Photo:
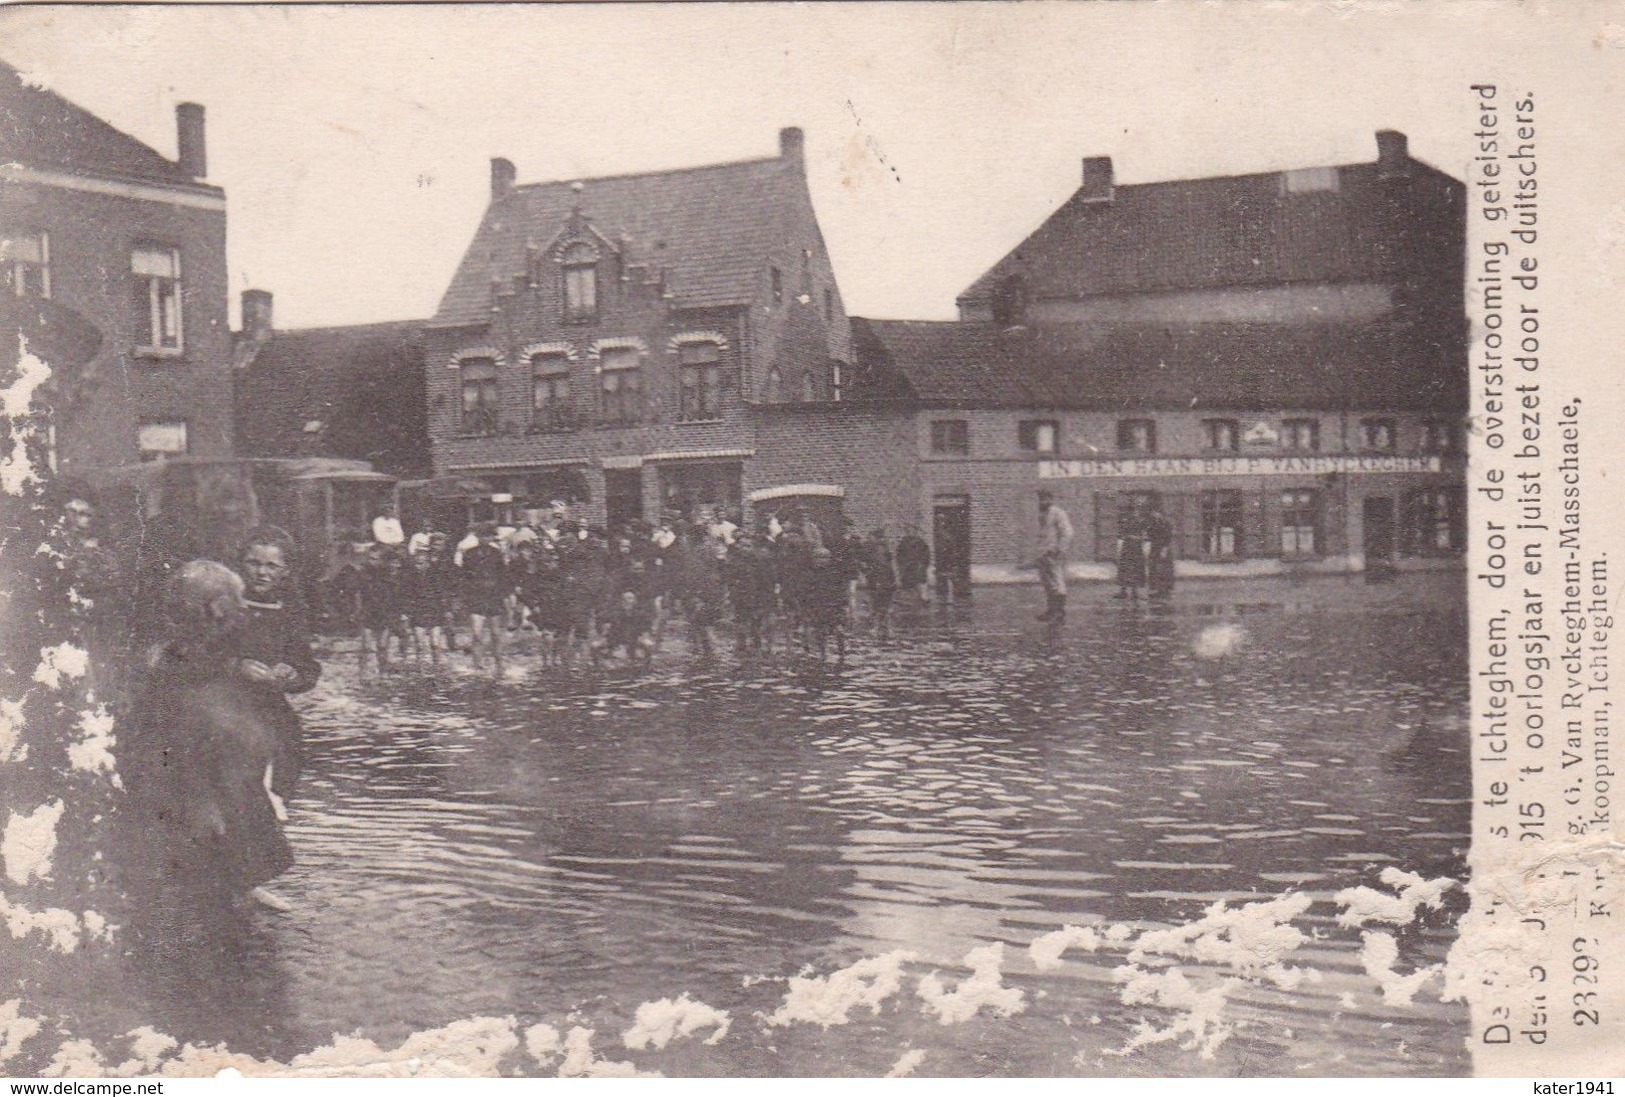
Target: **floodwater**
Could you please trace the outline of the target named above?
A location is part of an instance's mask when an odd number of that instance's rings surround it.
[[[462,667],[357,684],[354,647],[330,646],[323,684],[300,702],[311,754],[289,828],[298,863],[275,887],[296,909],[235,922],[223,959],[188,958],[185,977],[150,957],[129,962],[124,989],[150,1025],[179,1038],[284,1060],[352,1032],[391,1048],[414,1032],[481,1015],[594,1029],[596,1054],[671,1074],[879,1075],[912,1051],[918,1074],[1465,1074],[1465,1006],[1441,1003],[1438,981],[1409,1003],[1388,1003],[1361,964],[1361,929],[1339,923],[1335,892],[1377,882],[1383,867],[1463,881],[1469,828],[1465,603],[1459,574],[1370,586],[1345,580],[1188,583],[1164,610],[1113,603],[1106,588],[1082,587],[1061,630],[1033,623],[1034,589],[979,589],[972,604],[903,614],[892,641],[877,643],[860,626],[844,669],[785,654],[754,664],[693,659],[677,627],[648,672],[568,680],[522,653],[500,684]],[[1292,893],[1313,901],[1293,922],[1306,936],[1287,961],[1309,975],[1291,990],[1196,956],[1178,961],[1198,990],[1234,979],[1222,1006],[1227,1035],[1206,1057],[1182,1035],[1119,1055],[1142,1025],[1177,1026],[1179,1005],[1125,995],[1123,948],[1068,951],[1059,967],[1038,971],[1027,944],[1064,925],[1155,929],[1192,923],[1219,899],[1233,906]],[[770,1023],[795,975],[817,976],[902,949],[900,989],[838,1023]],[[1003,1017],[992,1005],[950,1025],[915,990],[922,975],[963,986],[969,951],[1003,941],[999,986],[1019,991],[1019,1010]],[[658,1051],[630,1051],[620,1038],[641,1003],[684,994],[732,1016],[727,1038],[708,1045],[709,1028]],[[1454,937],[1449,909],[1393,932],[1403,973],[1442,961]],[[542,1070],[516,1055],[513,1072]]]

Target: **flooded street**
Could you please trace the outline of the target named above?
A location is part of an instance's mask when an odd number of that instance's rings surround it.
[[[754,664],[693,659],[679,624],[647,674],[570,679],[536,667],[528,634],[506,679],[417,669],[358,685],[353,646],[328,645],[323,683],[300,702],[311,754],[288,830],[298,863],[276,888],[296,905],[292,914],[257,913],[236,929],[212,999],[177,992],[147,963],[123,975],[132,1005],[160,1032],[283,1061],[351,1032],[392,1048],[413,1033],[480,1016],[595,1030],[595,1054],[671,1074],[876,1075],[910,1062],[918,1074],[1464,1074],[1464,1005],[1440,1003],[1438,981],[1408,1004],[1388,1001],[1363,964],[1361,930],[1338,919],[1337,891],[1377,883],[1382,869],[1463,880],[1469,826],[1464,598],[1459,575],[1413,576],[1383,587],[1338,580],[1188,583],[1163,610],[1113,603],[1105,587],[1079,590],[1070,622],[1055,632],[1033,622],[1034,589],[984,589],[967,605],[905,613],[892,640],[879,644],[860,626],[844,669],[783,653]],[[1304,894],[1290,988],[1197,954],[1180,961],[1198,991],[1224,979],[1221,1040],[1199,1049],[1210,1022],[1125,1053],[1143,1022],[1163,1030],[1194,1010],[1131,994],[1123,945],[1076,948],[1042,966],[1028,944],[1068,925],[1140,933],[1197,922],[1220,899],[1230,904]],[[900,988],[829,1023],[798,1020],[782,1009],[795,976],[818,977],[902,949]],[[641,1052],[620,1039],[640,1004],[685,995],[731,1016],[727,1037],[708,1045],[712,1029]],[[997,986],[1021,999],[952,1022],[920,980],[965,991],[971,951],[1002,941]],[[1451,910],[1395,930],[1401,973],[1442,961],[1453,938]],[[516,1055],[513,1072],[557,1072]],[[1147,972],[1173,961],[1135,958]]]

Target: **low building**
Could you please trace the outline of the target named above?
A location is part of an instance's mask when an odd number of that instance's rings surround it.
[[[854,320],[860,363],[900,376],[906,393],[888,403],[911,409],[904,441],[918,472],[898,484],[914,498],[887,497],[884,509],[931,528],[938,558],[967,562],[975,582],[1028,578],[1038,488],[1050,488],[1075,525],[1074,573],[1102,579],[1113,574],[1119,515],[1128,503],[1157,504],[1174,526],[1177,572],[1188,575],[1361,570],[1375,560],[1398,567],[1458,566],[1464,543],[1463,400],[1453,350],[1401,326],[1330,324],[1283,329],[1256,324],[1084,325],[1003,328],[989,323],[859,321]]]
[[[232,454],[231,349],[226,281],[226,197],[220,188],[207,183],[204,107],[186,102],[177,107],[177,156],[173,160],[54,93],[31,84],[15,69],[0,62],[0,292],[22,298],[46,299],[75,313],[101,333],[100,350],[83,367],[57,376],[46,396],[56,466],[61,473],[95,479],[98,470],[173,456],[222,457]]]
[[[428,477],[430,465],[426,417],[423,321],[405,321],[281,331],[274,327],[272,294],[250,289],[242,294],[243,329],[237,334],[234,375],[238,456],[266,458],[328,458],[367,462],[376,471],[404,479]]]
[[[776,157],[678,170],[516,186],[512,163],[493,160],[490,205],[425,335],[429,433],[436,476],[476,485],[496,515],[569,501],[593,521],[611,523],[704,507],[742,508],[751,498],[800,486],[760,475],[754,462],[776,441],[761,429],[763,411],[784,405],[838,404],[852,361],[849,326],[808,190],[801,130],[783,129]]]

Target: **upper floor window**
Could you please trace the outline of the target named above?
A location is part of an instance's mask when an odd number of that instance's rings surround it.
[[[1236,452],[1239,448],[1240,432],[1239,423],[1232,419],[1205,419],[1203,423],[1206,445],[1209,450]]]
[[[182,302],[180,257],[177,249],[157,246],[138,246],[132,253],[135,327],[138,351],[177,352],[182,349]]]
[[[1018,425],[1018,446],[1024,451],[1046,454],[1056,454],[1059,449],[1060,426],[1058,422],[1053,420],[1023,420]]]
[[[969,423],[964,420],[933,420],[931,424],[931,452],[937,454],[960,455],[969,455]]]
[[[640,354],[637,348],[606,348],[601,352],[600,373],[600,422],[609,425],[628,425],[637,423],[641,420],[643,385]]]
[[[159,460],[176,456],[183,456],[189,452],[187,424],[184,420],[164,421],[143,420],[138,426],[137,441],[140,460],[145,461]]]
[[[1422,423],[1421,447],[1423,452],[1433,454],[1450,454],[1459,453],[1462,448],[1462,435],[1459,423],[1453,420],[1429,419]]]
[[[1156,423],[1150,419],[1126,419],[1118,421],[1117,432],[1117,449],[1141,453],[1155,453],[1157,448],[1156,441]]]
[[[532,356],[532,397],[531,430],[540,432],[565,430],[573,426],[570,408],[570,377],[568,357],[561,353],[544,353]]]
[[[826,287],[823,291],[823,300],[824,316],[827,322],[834,319],[834,295],[833,290]]]
[[[465,358],[460,365],[461,403],[460,429],[463,433],[487,435],[496,433],[498,428],[498,394],[496,362],[491,357]]]
[[[778,367],[774,366],[769,370],[767,393],[767,403],[779,403],[784,401],[782,374]]]
[[[1284,450],[1302,452],[1316,452],[1320,449],[1319,420],[1311,418],[1284,419],[1282,426],[1281,443]]]
[[[1395,450],[1397,445],[1397,432],[1395,420],[1389,418],[1370,418],[1361,421],[1361,438],[1362,448],[1370,451],[1391,452]]]
[[[569,246],[563,254],[563,280],[564,320],[569,321],[590,321],[598,316],[598,302],[597,255],[588,244],[577,243]]]
[[[801,262],[801,279],[799,292],[809,299],[812,291],[812,250],[803,248]]]
[[[770,270],[770,279],[772,299],[775,303],[783,303],[783,279],[781,269],[774,265]]]
[[[830,379],[831,401],[836,402],[841,402],[843,398],[844,379],[843,364],[839,361],[832,361],[830,369]]]
[[[802,402],[812,402],[817,399],[816,380],[812,372],[808,370],[803,374],[800,398]]]
[[[49,265],[49,239],[46,233],[6,233],[0,237],[0,275],[4,281],[4,290],[9,295],[25,297],[47,298],[51,297]]]
[[[683,344],[679,347],[680,395],[679,419],[686,421],[713,420],[721,417],[724,391],[728,383],[727,373],[721,359],[720,347],[715,342],[705,341]]]

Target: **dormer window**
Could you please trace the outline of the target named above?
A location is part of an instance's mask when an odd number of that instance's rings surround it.
[[[588,244],[577,243],[566,248],[562,256],[564,313],[564,320],[572,322],[592,321],[597,318],[597,255]]]

